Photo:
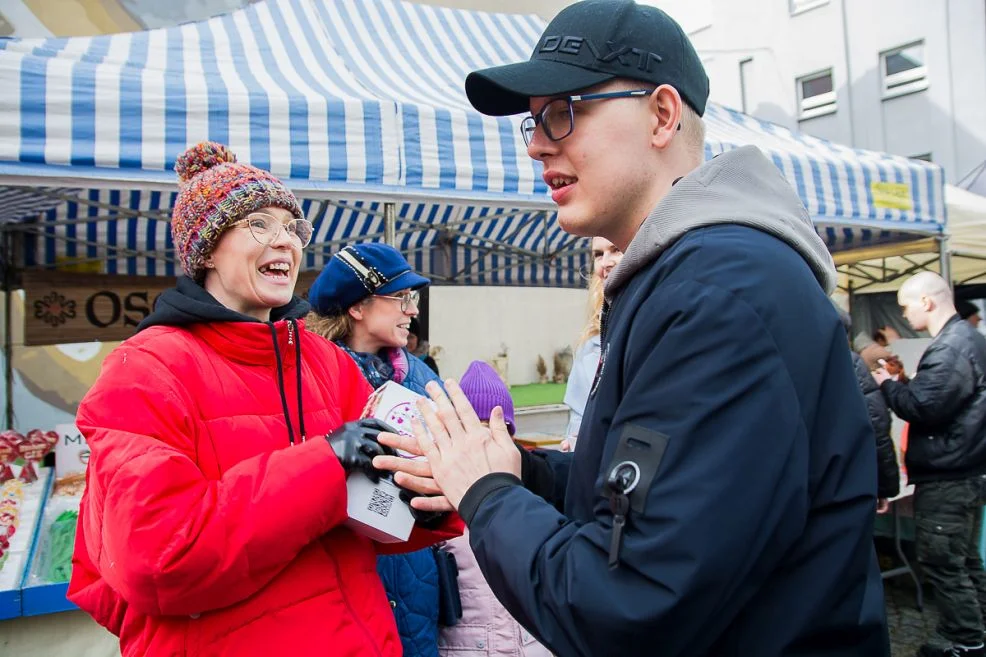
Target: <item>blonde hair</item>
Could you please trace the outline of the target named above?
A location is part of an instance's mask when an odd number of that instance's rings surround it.
[[[587,322],[578,343],[578,347],[580,348],[594,337],[601,333],[601,312],[604,300],[604,282],[597,272],[594,271],[589,284],[589,299],[587,309]]]
[[[306,323],[306,329],[331,341],[339,340],[344,342],[353,334],[353,321],[348,312],[334,316],[322,316],[311,310],[305,319]]]
[[[305,318],[306,329],[331,341],[337,341],[348,342],[354,332],[355,321],[349,313],[349,309],[338,315],[326,316],[320,315],[312,309]],[[367,305],[371,302],[373,297],[369,296],[354,304],[351,308]]]

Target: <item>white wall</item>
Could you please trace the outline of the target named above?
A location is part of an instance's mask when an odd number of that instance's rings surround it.
[[[961,178],[986,157],[986,3],[976,0],[865,0],[834,0],[791,16],[787,0],[713,0],[711,24],[690,34],[711,79],[711,99],[742,110],[739,63],[747,57],[747,112],[796,130],[848,145],[907,156],[931,153],[934,162],[943,166],[949,183]],[[882,99],[879,53],[923,38],[930,85],[926,90],[892,99]],[[799,122],[795,79],[830,67],[833,71],[838,112]]]
[[[548,367],[548,376],[553,374],[553,352],[576,342],[582,331],[586,314],[587,294],[585,290],[537,288],[432,286],[429,291],[429,342],[433,347],[440,346],[444,349],[439,365],[443,377],[460,377],[472,360],[491,360],[506,345],[509,358],[509,384],[514,385],[530,383],[537,381],[536,358],[542,354]]]

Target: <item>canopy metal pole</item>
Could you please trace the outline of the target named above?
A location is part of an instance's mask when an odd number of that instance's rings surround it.
[[[396,247],[396,204],[392,202],[387,202],[384,206],[384,240],[386,244]]]
[[[951,278],[950,256],[947,249],[947,236],[942,236],[937,238],[939,243],[939,254],[940,274],[945,281],[952,287],[953,285]]]
[[[13,373],[12,309],[13,281],[13,234],[9,231],[4,231],[2,237],[3,267],[4,313],[4,340],[5,418],[5,429],[13,429],[14,418],[13,399],[14,378]]]

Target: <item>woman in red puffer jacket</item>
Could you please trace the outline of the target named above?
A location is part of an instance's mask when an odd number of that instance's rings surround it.
[[[192,655],[372,655],[396,657],[402,653],[393,615],[376,571],[378,545],[346,528],[346,474],[356,468],[374,475],[370,460],[385,451],[374,439],[380,427],[356,421],[371,390],[355,363],[332,343],[302,330],[308,304],[293,295],[304,247],[313,233],[293,195],[271,174],[237,162],[224,146],[206,143],[185,151],[176,166],[181,182],[172,225],[176,253],[187,276],[162,296],[137,333],[107,357],[100,377],[81,404],[76,421],[91,450],[68,597],[120,638],[123,656]],[[413,550],[462,532],[458,518],[450,515],[434,532],[417,528],[399,550]]]

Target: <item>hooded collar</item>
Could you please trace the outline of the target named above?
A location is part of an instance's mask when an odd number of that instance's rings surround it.
[[[264,323],[257,319],[225,307],[203,287],[188,277],[179,276],[175,287],[162,293],[155,304],[154,311],[138,325],[138,332],[150,327],[159,325],[176,326],[216,322],[241,322]],[[289,319],[299,319],[305,316],[310,308],[309,304],[295,295],[288,304],[271,310],[270,322]]]
[[[605,296],[610,299],[640,270],[658,258],[663,252],[689,231],[702,227],[727,224],[748,226],[775,236],[796,250],[809,265],[822,289],[828,294],[835,288],[837,276],[833,260],[815,229],[801,200],[777,168],[754,146],[746,146],[719,155],[679,180],[646,218],[627,249],[622,260],[611,273],[605,286]]]
[[[154,326],[169,326],[186,328],[204,340],[223,357],[246,364],[274,364],[276,360],[273,340],[283,355],[293,348],[303,328],[303,322],[297,321],[306,315],[311,306],[297,295],[286,305],[271,310],[271,321],[265,322],[225,307],[201,286],[188,277],[178,277],[176,287],[165,291],[156,301],[153,313],[143,320],[138,327],[139,332]],[[293,359],[288,358],[284,365],[291,366]]]

